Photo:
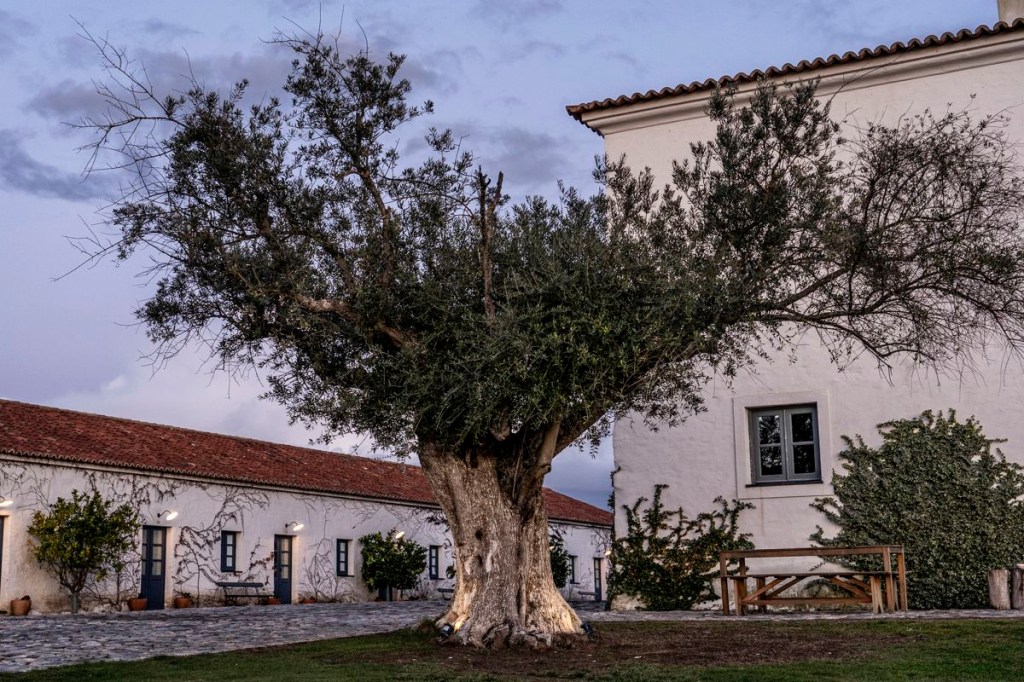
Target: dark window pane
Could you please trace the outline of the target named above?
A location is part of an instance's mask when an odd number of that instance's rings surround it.
[[[783,474],[782,450],[780,446],[760,446],[760,468],[761,476],[768,476],[779,475]]]
[[[810,474],[815,472],[816,468],[814,448],[814,444],[807,444],[803,445],[795,445],[793,449],[794,469],[794,474]]]
[[[792,441],[796,443],[803,442],[814,442],[813,414],[809,413],[798,413],[791,415],[792,433]]]
[[[780,415],[762,415],[758,417],[758,435],[760,444],[768,444],[781,443],[781,422]]]

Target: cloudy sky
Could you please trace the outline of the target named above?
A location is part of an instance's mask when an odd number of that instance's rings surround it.
[[[257,95],[276,92],[288,70],[290,55],[266,41],[278,30],[340,28],[345,39],[382,57],[390,50],[408,54],[406,74],[414,83],[414,100],[432,99],[436,104],[435,126],[453,128],[489,170],[503,170],[512,195],[553,194],[558,179],[587,188],[594,156],[602,152],[601,139],[565,115],[565,105],[640,91],[996,22],[996,0],[692,0],[621,2],[598,0],[449,1],[177,0],[170,2],[59,0],[4,0],[0,10],[0,144],[0,397],[302,445],[312,436],[288,424],[282,408],[259,400],[260,377],[234,378],[212,373],[199,353],[184,354],[160,369],[145,360],[151,349],[143,331],[133,325],[132,311],[149,290],[132,267],[103,263],[60,277],[82,263],[68,239],[101,230],[98,211],[116,192],[115,178],[96,174],[83,179],[87,136],[66,124],[103,110],[93,83],[102,76],[95,48],[80,37],[82,28],[123,48],[147,70],[158,87],[175,88],[188,68],[210,87],[222,87],[244,77]],[[561,454],[548,481],[551,487],[603,506],[613,457],[608,445],[595,457],[575,450]],[[368,441],[355,435],[335,441],[335,449],[371,454]]]

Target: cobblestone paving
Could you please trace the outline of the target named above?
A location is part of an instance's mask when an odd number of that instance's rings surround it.
[[[161,655],[189,655],[387,632],[417,624],[424,618],[439,616],[443,607],[442,602],[422,602],[216,607],[130,613],[62,615],[30,615],[26,617],[0,617],[0,672],[24,671],[90,661],[135,660]]]
[[[223,607],[92,615],[32,615],[23,618],[0,617],[0,672],[24,671],[91,661],[134,660],[160,655],[189,655],[387,632],[417,624],[423,619],[438,616],[444,605],[436,601],[422,602]],[[575,605],[582,618],[595,623],[653,621],[756,621],[987,618],[1023,618],[1024,611],[964,610],[960,611],[920,611],[878,615],[862,612],[803,612],[724,616],[718,611],[637,612],[604,612],[600,603],[588,602]]]

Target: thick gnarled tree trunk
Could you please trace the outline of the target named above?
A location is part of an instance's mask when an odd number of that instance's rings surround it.
[[[509,489],[514,483],[499,476],[497,457],[464,457],[431,451],[420,457],[423,469],[447,518],[455,544],[456,588],[447,611],[438,622],[439,627],[448,622],[456,629],[451,640],[479,647],[521,646],[548,647],[581,636],[581,621],[554,585],[550,562],[547,518],[541,493],[529,494]],[[543,473],[533,472],[536,482],[542,481]]]

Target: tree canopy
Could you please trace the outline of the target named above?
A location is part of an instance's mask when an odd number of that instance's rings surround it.
[[[84,122],[97,132],[96,153],[121,155],[115,166],[135,171],[135,182],[108,214],[119,235],[98,252],[124,259],[140,249],[151,258],[155,293],[137,312],[164,357],[198,340],[227,367],[257,366],[269,377],[270,394],[295,417],[334,433],[361,430],[397,452],[416,452],[452,528],[460,571],[448,618],[467,627],[458,636],[479,645],[525,631],[578,632],[580,623],[553,589],[541,487],[554,455],[585,434],[598,438],[618,414],[639,413],[653,424],[673,423],[701,405],[703,384],[717,372],[730,375],[751,358],[785,347],[808,328],[819,332],[838,360],[861,348],[883,361],[899,353],[941,364],[994,335],[1020,345],[1024,310],[1024,242],[1021,234],[1022,180],[998,119],[973,120],[963,112],[909,117],[893,128],[871,126],[853,143],[845,142],[811,82],[783,92],[765,83],[745,103],[723,90],[709,99],[717,136],[684,150],[667,187],[623,159],[599,164],[603,192],[590,198],[565,188],[555,203],[537,197],[512,205],[502,188],[504,176],[486,174],[450,131],[430,131],[425,161],[402,165],[400,131],[433,109],[430,102],[414,107],[399,55],[377,63],[366,52],[345,57],[331,40],[315,35],[278,41],[295,56],[286,97],[244,107],[245,80],[223,95],[194,82],[184,94],[161,96],[118,50],[100,42],[111,79],[101,88],[113,108],[106,118]]]

